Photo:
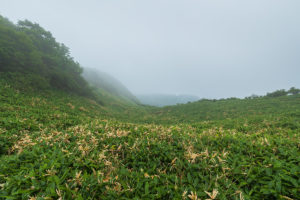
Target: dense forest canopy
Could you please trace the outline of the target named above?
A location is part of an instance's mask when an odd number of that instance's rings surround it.
[[[81,76],[82,70],[80,66],[70,55],[69,49],[63,44],[57,42],[50,32],[42,28],[39,24],[33,23],[27,20],[18,22],[17,24],[14,24],[4,17],[0,16],[0,72],[11,72],[9,73],[5,73],[6,78],[13,78],[24,81],[27,83],[22,82],[22,87],[29,87],[33,85],[41,89],[54,88],[84,95],[90,95],[90,91],[86,82]]]

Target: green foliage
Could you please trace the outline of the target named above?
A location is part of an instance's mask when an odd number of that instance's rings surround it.
[[[292,87],[288,90],[288,94],[295,95],[300,94],[300,89],[294,88],[296,87]]]
[[[265,97],[257,97],[242,99],[233,98],[218,100],[210,100],[204,99],[194,103],[160,108],[140,106],[129,101],[124,101],[104,87],[97,87],[91,90],[80,76],[82,69],[70,56],[68,48],[56,42],[50,32],[46,31],[38,25],[25,20],[15,25],[0,16],[0,199],[300,199],[300,98],[298,89],[292,88],[288,91],[280,90],[270,93]]]
[[[265,96],[270,97],[276,97],[285,96],[289,93],[283,89],[279,90],[278,90],[271,93],[267,93],[267,95]]]
[[[35,24],[27,20],[23,21],[19,21],[17,25],[15,25],[0,15],[0,72],[11,72],[11,78],[13,73],[17,73],[16,77],[12,77],[15,80],[21,77],[17,74],[21,74],[30,80],[26,81],[33,84],[27,85],[22,85],[23,88],[28,87],[34,88],[38,83],[38,89],[49,87],[91,97],[92,93],[85,80],[81,77],[82,69],[78,63],[74,61],[70,54],[69,49],[63,44],[57,43],[51,33],[45,30],[37,24]]]
[[[299,96],[288,96],[277,98],[263,98],[244,100],[235,99],[215,101],[205,100],[189,104],[159,109],[150,107],[127,110],[101,106],[90,99],[55,91],[42,92],[38,93],[34,91],[25,93],[16,89],[1,78],[0,88],[0,199],[60,199],[197,199],[209,199],[214,193],[216,199],[299,199],[300,179],[300,158],[299,143],[300,123],[299,119],[300,113]],[[181,124],[177,122],[188,116],[177,113],[182,111],[186,110],[185,114],[191,113],[193,107],[203,116],[193,123],[190,117],[186,119],[191,121]],[[145,122],[167,122],[165,119],[170,117],[172,112],[175,120],[168,125],[127,123],[123,120]],[[208,107],[205,112],[200,112],[204,107]],[[230,118],[223,113],[230,113]],[[209,122],[205,116],[210,117]]]
[[[164,107],[160,109],[153,109],[150,111],[150,115],[145,116],[150,121],[155,121],[158,123],[172,124],[173,123],[195,123],[203,121],[217,121],[224,120],[249,119],[266,119],[271,118],[277,116],[288,116],[292,113],[300,113],[300,95],[294,95],[292,96],[285,96],[273,98],[265,97],[260,97],[252,99],[249,98],[245,99],[234,99],[212,100],[204,99],[197,102],[187,104],[183,104],[175,106],[170,106]]]

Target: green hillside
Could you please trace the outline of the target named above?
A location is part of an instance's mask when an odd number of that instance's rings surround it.
[[[79,64],[70,57],[69,49],[63,44],[57,42],[50,32],[45,30],[37,24],[27,21],[19,21],[17,26],[1,16],[0,17],[0,65],[1,79],[8,79],[13,81],[17,87],[24,89],[36,89],[40,90],[51,89],[56,89],[81,95],[92,96],[92,94],[85,80],[81,77],[82,69]]]
[[[0,22],[0,199],[163,199],[189,199],[193,200],[206,199],[300,199],[300,92],[294,88],[288,92],[281,90],[270,93],[263,97],[259,97],[243,99],[201,100],[197,102],[160,108],[140,105],[132,95],[117,81],[101,73],[88,79],[89,85],[81,75],[83,69],[70,56],[66,47],[55,41],[51,34],[39,26],[28,21],[22,21],[15,25],[1,17]]]
[[[236,119],[241,118],[246,119],[250,119],[254,118],[262,120],[268,117],[272,118],[277,116],[294,117],[300,116],[300,95],[290,95],[292,96],[268,97],[267,96],[251,99],[243,99],[233,98],[218,100],[210,100],[206,99],[191,103],[183,104],[175,106],[168,106],[152,112],[153,115],[158,116],[161,123],[195,123],[203,121],[212,121],[230,119]]]
[[[89,69],[85,69],[84,74],[82,67],[70,55],[69,49],[63,44],[57,42],[50,32],[46,31],[39,25],[26,20],[24,21],[19,21],[17,25],[14,24],[0,15],[0,78],[5,80],[16,88],[29,91],[33,90],[40,91],[59,90],[68,93],[87,97],[92,99],[103,105],[109,106],[118,104],[126,107],[128,105],[136,105],[138,101],[128,90],[125,86],[109,75],[102,72]],[[89,86],[90,83],[93,87]]]
[[[269,106],[267,99],[263,102],[270,107],[268,112],[261,112],[259,105],[247,114],[241,108],[237,111],[244,114],[240,117],[212,120],[200,120],[196,123],[179,123],[175,121],[168,125],[159,125],[159,119],[164,120],[164,116],[149,114],[149,111],[128,111],[122,115],[112,114],[110,110],[86,98],[59,92],[44,94],[24,93],[1,81],[0,90],[0,199],[27,199],[31,198],[50,199],[121,199],[179,199],[207,198],[214,193],[218,199],[274,199],[299,199],[300,151],[300,142],[299,113],[291,110],[287,112],[277,111],[278,105],[296,108],[295,102],[300,100],[298,96],[285,97],[285,101],[271,99]],[[141,121],[147,115],[146,121],[156,120],[156,124],[140,123],[129,123],[124,121]],[[254,100],[244,100],[249,106],[258,103]],[[229,100],[221,103],[231,108],[233,102]],[[221,110],[211,108],[212,114],[217,115]],[[256,119],[254,112],[260,113]]]

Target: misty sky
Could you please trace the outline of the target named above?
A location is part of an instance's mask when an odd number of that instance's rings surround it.
[[[261,94],[283,88],[287,89],[293,86],[300,88],[300,0],[294,0],[84,0],[0,0],[0,14],[14,22],[25,19],[38,23],[47,30],[51,31],[58,42],[62,42],[70,48],[72,57],[83,66],[96,68],[109,73],[118,79],[135,94],[156,93],[179,94],[191,94],[206,98],[239,97],[249,96],[254,93]]]

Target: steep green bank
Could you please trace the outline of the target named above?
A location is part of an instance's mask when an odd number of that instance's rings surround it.
[[[118,107],[120,111],[124,110],[127,106],[133,106],[139,103],[137,99],[129,92],[127,88],[118,81],[109,75],[102,72],[86,69],[82,77],[83,68],[70,56],[70,50],[63,44],[57,42],[50,32],[45,30],[39,25],[26,20],[14,24],[4,17],[0,16],[0,78],[17,89],[28,92],[53,91],[58,90],[70,94],[82,96],[95,100],[99,104],[114,109]]]
[[[50,32],[45,30],[37,24],[27,21],[19,21],[17,26],[1,16],[0,17],[0,72],[5,72],[5,78],[14,79],[20,88],[24,89],[31,88],[40,90],[51,89],[57,89],[63,91],[86,96],[93,96],[93,95],[86,82],[81,76],[82,69],[78,63],[74,61],[70,54],[69,49],[63,44],[57,42]],[[21,78],[20,82],[16,81]]]

